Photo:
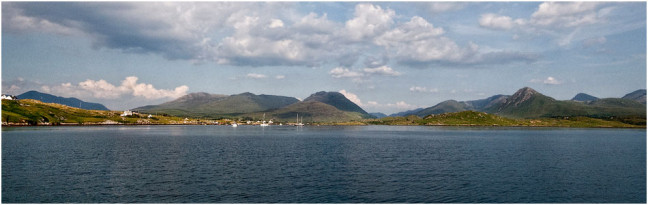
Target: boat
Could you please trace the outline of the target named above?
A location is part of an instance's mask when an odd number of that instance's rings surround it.
[[[263,127],[269,126],[270,125],[266,123],[265,118],[265,112],[263,115],[263,120],[261,124],[259,125]]]
[[[237,123],[234,123],[230,125],[233,127],[237,127],[238,126]]]
[[[297,113],[297,120],[296,118],[297,121],[295,125],[296,126],[305,126],[303,125],[305,124],[301,123],[299,119],[299,115]],[[302,122],[303,122],[303,117],[302,118]]]

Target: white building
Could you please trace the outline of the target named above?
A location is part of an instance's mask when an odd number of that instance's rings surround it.
[[[1,97],[1,99],[12,100],[16,100],[17,98],[17,97],[12,95],[8,95],[2,94]]]
[[[123,111],[125,112],[119,116],[125,117],[123,116],[132,116],[133,114],[133,112],[129,110],[125,110],[127,111]]]

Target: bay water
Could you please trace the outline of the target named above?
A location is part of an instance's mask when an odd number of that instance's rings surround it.
[[[275,126],[266,127],[252,126],[100,126],[2,127],[2,203],[9,203],[646,203],[646,129],[515,128],[394,126],[332,126],[310,127]]]

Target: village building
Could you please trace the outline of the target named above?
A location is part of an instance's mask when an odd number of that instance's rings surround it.
[[[122,113],[124,114],[119,115],[123,117],[126,116],[132,116],[133,114],[133,112],[129,110],[127,110]]]
[[[1,99],[6,100],[4,99],[9,100],[17,100],[17,97],[12,95],[10,95],[2,94],[1,97]]]

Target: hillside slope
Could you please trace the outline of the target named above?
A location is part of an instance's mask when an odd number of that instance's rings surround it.
[[[115,111],[87,110],[68,106],[54,103],[45,103],[37,100],[29,99],[24,99],[20,100],[2,100],[2,124],[32,125],[49,125],[72,124],[76,125],[83,124],[184,124],[186,121],[182,118],[178,117],[158,116],[154,116],[150,118],[146,115],[119,116],[123,112]]]
[[[36,91],[29,91],[22,94],[18,95],[18,99],[32,99],[47,103],[55,103],[83,109],[94,110],[110,110],[103,105],[99,103],[87,102],[80,100],[76,98],[67,98],[53,95]]]
[[[192,93],[172,101],[157,105],[151,105],[132,109],[139,111],[149,113],[158,112],[178,116],[205,117],[236,116],[243,113],[252,113],[272,109],[280,108],[298,102],[297,98],[271,95],[257,95],[247,92],[239,94],[227,96],[204,93]]]

